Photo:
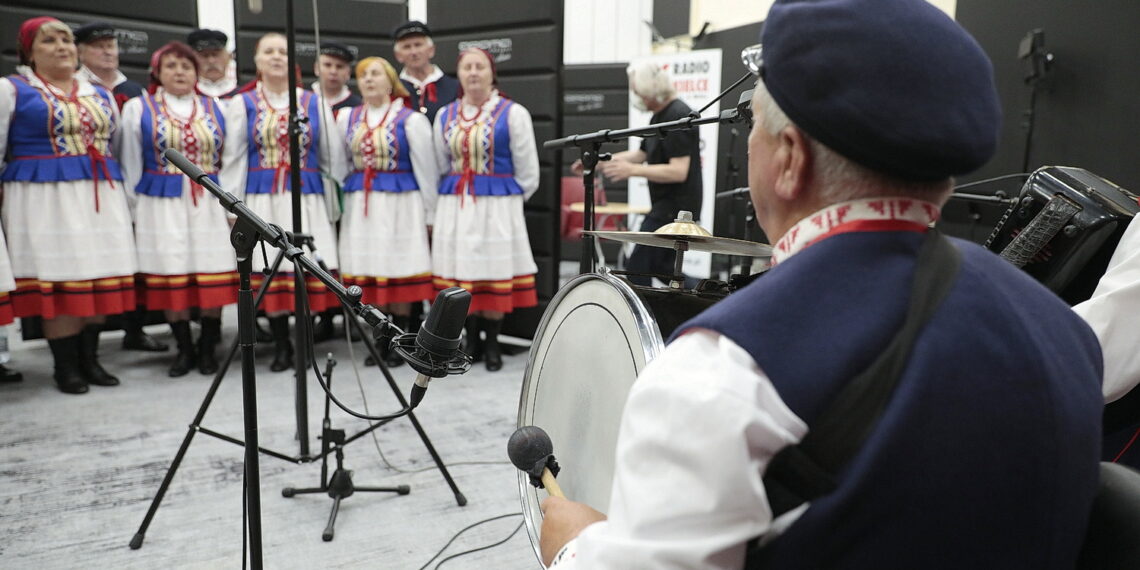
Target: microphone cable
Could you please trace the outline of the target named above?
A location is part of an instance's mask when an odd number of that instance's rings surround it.
[[[518,516],[522,516],[523,512],[517,512],[497,516],[482,520],[471,524],[457,532],[442,548],[417,570],[424,570],[428,568],[434,560],[440,556],[460,536],[469,530],[486,523],[510,517]],[[524,521],[520,521],[513,531],[505,538],[497,542],[487,545],[464,551],[454,554],[440,560],[435,566],[436,570],[446,562],[455,558],[476,552],[489,549],[505,543],[515,536],[523,526]]]

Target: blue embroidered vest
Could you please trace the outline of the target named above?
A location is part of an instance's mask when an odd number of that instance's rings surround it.
[[[241,102],[245,107],[247,119],[248,157],[249,170],[246,185],[246,192],[250,194],[271,193],[280,188],[291,190],[292,185],[289,167],[288,128],[288,110],[274,110],[256,89],[239,94]],[[308,118],[300,123],[300,154],[302,166],[301,181],[303,194],[324,194],[324,185],[320,174],[318,152],[321,123],[318,97],[310,91],[302,91],[298,97],[298,113]]]
[[[1098,485],[1102,358],[1094,333],[1059,298],[1000,258],[971,243],[953,240],[963,254],[961,271],[949,295],[919,337],[892,400],[860,452],[837,477],[838,490],[813,502],[798,520],[764,548],[769,568],[1072,568],[1082,543],[1089,508]],[[707,328],[724,334],[749,352],[791,409],[810,426],[840,387],[872,362],[903,322],[921,234],[910,232],[867,232],[835,235],[812,245],[682,326]]]
[[[354,170],[349,174],[342,188],[345,193],[362,191],[370,181],[369,190],[400,193],[419,189],[413,173],[406,131],[406,120],[414,112],[407,108],[400,108],[394,118],[371,130],[364,121],[366,105],[351,108],[349,119],[347,138],[351,150]],[[364,150],[366,141],[375,148],[371,157],[365,157]],[[370,180],[366,181],[366,172]]]
[[[177,150],[206,172],[211,180],[218,182],[217,172],[220,168],[224,136],[224,119],[215,99],[198,95],[196,112],[189,128],[195,141],[190,141],[180,122],[172,120],[166,113],[161,99],[149,94],[145,94],[140,97],[142,104],[141,122],[143,147],[143,172],[135,191],[139,194],[157,197],[181,197],[184,174],[164,158],[161,153],[169,147]]]
[[[105,89],[94,85],[95,95],[80,96],[77,103],[59,100],[54,95],[31,86],[22,75],[10,75],[9,79],[15,88],[16,99],[8,136],[8,164],[0,177],[0,181],[43,182],[105,179],[122,180],[119,163],[110,154],[110,139],[115,127],[114,101]],[[91,140],[86,140],[77,105],[83,106],[92,121]],[[88,152],[89,143],[96,153]]]
[[[462,126],[459,116],[462,101],[455,101],[440,111],[440,120],[444,126],[443,139],[448,146],[451,159],[450,170],[443,178],[439,187],[439,194],[473,194],[477,196],[504,196],[524,193],[514,177],[510,140],[508,112],[513,102],[503,97],[491,113],[481,113],[472,125]]]

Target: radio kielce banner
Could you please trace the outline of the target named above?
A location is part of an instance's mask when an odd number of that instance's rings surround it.
[[[660,66],[670,74],[678,97],[694,111],[699,110],[718,95],[721,89],[721,65],[722,49],[707,49],[688,52],[668,54],[657,54],[633,59],[631,65],[649,62]],[[693,213],[700,225],[711,232],[713,228],[713,215],[715,208],[718,133],[719,123],[701,125],[699,129],[703,190],[702,211]],[[711,253],[690,251],[685,254],[683,271],[693,277],[707,278],[711,275]],[[644,178],[630,178],[628,185],[628,200],[631,205],[650,206],[647,182]],[[652,114],[635,109],[631,102],[629,108],[629,127],[634,128],[648,125]],[[704,111],[703,117],[715,116],[719,114],[722,102]],[[641,138],[631,138],[629,148],[635,150],[640,147]],[[735,104],[735,99],[728,103]]]

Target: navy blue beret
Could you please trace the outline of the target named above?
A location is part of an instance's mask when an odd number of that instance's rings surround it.
[[[75,29],[74,36],[76,43],[83,44],[107,38],[115,38],[115,30],[113,26],[106,22],[92,22]]]
[[[834,151],[868,168],[908,180],[931,181],[974,171],[988,161],[996,149],[1001,120],[1000,103],[994,82],[992,64],[977,42],[958,24],[926,0],[777,0],[770,10],[762,31],[763,59],[762,78],[773,99],[799,128]]]
[[[336,57],[350,64],[355,60],[355,55],[351,49],[346,45],[342,43],[333,41],[322,41],[320,44],[319,54]]]
[[[227,35],[222,31],[209,29],[195,29],[188,34],[186,43],[192,47],[195,51],[200,51],[216,49],[225,49],[227,45],[228,39]]]

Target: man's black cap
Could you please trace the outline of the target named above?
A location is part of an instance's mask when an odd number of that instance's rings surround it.
[[[347,45],[333,41],[321,41],[319,54],[332,56],[341,59],[350,64],[355,60],[355,55]]]
[[[115,37],[115,28],[110,24],[106,22],[93,22],[84,25],[75,30],[74,35],[76,43],[81,44],[87,43],[102,39]]]
[[[195,29],[188,34],[187,39],[187,44],[193,49],[200,52],[205,50],[220,49],[225,49],[228,41],[228,37],[224,32],[210,29]]]
[[[422,35],[430,37],[431,36],[431,32],[427,25],[419,21],[412,20],[399,26],[393,32],[393,39],[397,41],[411,35]]]

